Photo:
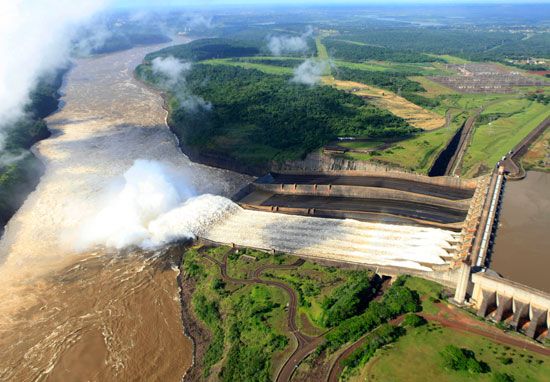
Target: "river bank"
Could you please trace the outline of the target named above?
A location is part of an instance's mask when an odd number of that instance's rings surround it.
[[[0,379],[27,381],[45,377],[55,380],[129,380],[138,375],[145,379],[179,381],[192,364],[192,344],[183,331],[177,272],[179,264],[165,251],[115,251],[100,247],[84,252],[76,247],[79,242],[78,229],[83,222],[93,218],[105,201],[105,191],[139,159],[162,162],[185,174],[188,186],[197,194],[208,193],[230,196],[248,182],[249,177],[192,163],[179,149],[176,140],[165,124],[166,113],[162,107],[162,99],[133,79],[132,71],[147,53],[163,46],[148,46],[101,56],[79,59],[67,76],[62,109],[46,119],[52,136],[33,147],[46,169],[38,185],[7,225],[5,234],[0,242],[0,295],[3,303],[0,309],[0,331],[7,334],[0,337]]]

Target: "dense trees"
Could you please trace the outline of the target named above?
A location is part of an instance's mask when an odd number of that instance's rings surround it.
[[[158,57],[162,57],[170,55],[183,60],[197,61],[216,58],[225,58],[234,57],[251,56],[260,53],[259,45],[246,41],[240,41],[218,38],[212,38],[210,39],[202,39],[193,41],[187,44],[172,46],[150,54],[145,57],[146,62]]]
[[[403,328],[387,324],[383,324],[377,329],[367,335],[363,344],[348,357],[343,362],[344,365],[349,368],[353,368],[365,364],[375,353],[378,349],[397,340],[404,332]]]
[[[538,33],[528,36],[522,33],[516,33],[500,31],[488,31],[445,28],[397,28],[387,27],[366,29],[358,28],[351,28],[336,36],[324,40],[327,46],[333,46],[345,54],[360,60],[366,55],[374,55],[375,48],[409,52],[443,54],[449,54],[473,60],[502,60],[506,58],[513,58],[517,59],[533,57],[550,57],[550,33],[546,32]],[[347,40],[372,45],[370,50],[357,45],[360,53],[352,53],[352,47],[350,43],[341,42],[340,40]],[[393,61],[399,60],[388,58]],[[404,56],[410,58],[415,56]]]
[[[203,98],[211,104],[212,108],[197,107],[193,108],[185,107],[185,102],[179,107],[175,107],[171,114],[171,124],[177,135],[188,145],[210,152],[219,153],[242,162],[266,163],[274,159],[299,158],[340,136],[384,137],[405,136],[417,131],[399,117],[368,104],[360,97],[326,86],[309,86],[292,83],[287,76],[271,75],[255,70],[229,66],[196,64],[187,76],[185,88],[171,89],[174,94],[192,94]],[[154,82],[155,78],[147,68],[142,66],[138,70],[139,76]]]
[[[439,61],[439,59],[425,54],[412,51],[407,49],[397,50],[381,46],[366,45],[333,39],[325,39],[323,41],[329,52],[332,57],[349,61],[360,62],[368,60],[387,61],[403,63],[426,62],[430,62]]]
[[[28,152],[29,148],[39,140],[47,138],[50,134],[45,123],[42,119],[57,109],[59,95],[57,91],[62,82],[63,70],[50,77],[43,78],[30,95],[30,101],[25,108],[25,115],[12,125],[5,128],[5,140],[2,148],[4,156],[7,160],[0,163],[0,231],[23,202],[27,195],[36,185],[42,170],[42,164]]]
[[[482,373],[488,371],[488,366],[484,363],[477,360],[474,353],[470,350],[466,349],[461,349],[454,345],[447,345],[440,354],[441,354],[443,360],[443,364],[446,368],[457,371],[467,371],[471,373]]]
[[[347,342],[356,340],[366,333],[372,330],[381,324],[404,313],[416,312],[421,309],[419,297],[417,293],[411,290],[400,283],[396,282],[389,289],[384,296],[381,302],[375,301],[370,302],[369,306],[361,315],[355,316],[343,321],[326,335],[326,342],[320,346],[319,351],[324,349],[335,350]]]
[[[326,297],[321,304],[323,309],[323,325],[329,327],[335,326],[339,324],[344,320],[350,317],[360,314],[366,307],[376,292],[376,284],[370,274],[367,272],[358,271],[351,274],[345,284],[335,289],[331,295]]]
[[[389,90],[393,92],[425,92],[425,89],[418,83],[407,78],[407,77],[415,74],[390,71],[369,71],[357,69],[353,69],[339,66],[335,72],[335,77],[341,80],[358,82],[378,87]]]

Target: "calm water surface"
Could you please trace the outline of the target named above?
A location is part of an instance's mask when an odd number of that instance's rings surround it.
[[[548,272],[550,264],[550,173],[534,172],[528,172],[527,177],[519,182],[510,181],[506,183],[505,190],[496,241],[492,256],[491,268],[507,278],[550,293],[550,278]]]

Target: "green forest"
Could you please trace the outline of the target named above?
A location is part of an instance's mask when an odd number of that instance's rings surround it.
[[[266,165],[269,161],[302,158],[308,153],[319,148],[340,136],[371,137],[379,138],[408,136],[417,131],[401,118],[367,103],[363,98],[326,86],[309,86],[292,83],[288,76],[266,74],[258,70],[220,65],[196,64],[187,76],[184,89],[170,89],[173,99],[170,120],[175,133],[188,145],[225,156],[236,161]],[[178,105],[177,94],[185,92],[198,96],[211,103],[212,108],[189,109]],[[141,78],[159,84],[160,78],[154,76],[149,66],[143,65],[136,71]]]
[[[16,121],[12,126],[8,126],[3,149],[4,155],[9,155],[16,159],[5,164],[0,164],[0,225],[3,227],[23,202],[29,192],[34,189],[42,172],[42,164],[28,151],[33,144],[41,140],[47,138],[50,134],[43,119],[57,109],[59,96],[58,91],[61,85],[63,75],[66,70],[61,70],[54,76],[42,79],[31,94],[29,103],[25,109],[25,116]]]
[[[398,62],[425,62],[422,58],[424,53],[429,53],[441,55],[452,55],[475,61],[500,61],[508,58],[515,59],[534,57],[550,57],[550,32],[539,33],[528,36],[522,33],[513,33],[502,31],[482,31],[448,28],[417,28],[413,27],[395,28],[345,28],[338,35],[322,40],[330,50],[346,59],[363,60],[367,59],[380,60],[388,60]],[[394,50],[405,54],[400,60],[399,56],[393,57],[389,54]],[[414,52],[420,56],[415,59]]]
[[[332,57],[353,62],[361,62],[366,60],[389,61],[400,63],[431,62],[439,61],[439,59],[423,53],[419,53],[411,50],[398,50],[381,46],[376,46],[332,39],[324,39],[323,42]]]
[[[251,42],[244,42],[219,38],[212,38],[210,39],[204,39],[196,40],[186,44],[172,46],[150,54],[146,55],[145,60],[147,62],[152,60],[157,57],[161,57],[172,56],[181,60],[198,61],[217,58],[223,58],[249,56],[261,53],[259,45]]]

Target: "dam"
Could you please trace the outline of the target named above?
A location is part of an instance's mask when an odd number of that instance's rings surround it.
[[[479,212],[488,184],[487,178],[467,180],[451,177],[434,178],[385,168],[372,164],[353,164],[354,168],[338,163],[338,159],[322,157],[308,162],[285,163],[242,189],[233,198],[239,208],[201,233],[200,237],[211,242],[246,246],[270,251],[285,252],[314,259],[357,264],[394,272],[418,272],[425,274],[456,272],[456,268],[468,254],[468,228]]]

